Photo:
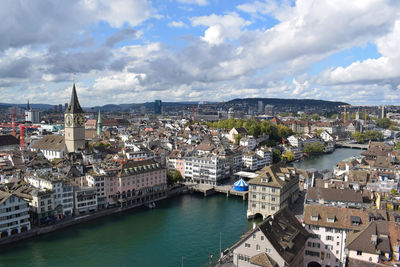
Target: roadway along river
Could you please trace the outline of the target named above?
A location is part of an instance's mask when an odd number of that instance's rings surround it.
[[[246,220],[247,202],[237,197],[227,198],[223,195],[216,195],[205,198],[200,195],[195,194],[182,196],[159,202],[155,209],[140,208],[129,212],[113,215],[31,239],[10,245],[0,250],[0,266],[137,266],[141,267],[150,266],[182,266],[182,255],[184,266],[208,266],[210,253],[214,254],[214,259],[218,258],[219,251],[220,231],[222,235],[222,249],[227,248],[237,241],[243,233],[250,229],[252,222]],[[360,150],[341,149],[331,154],[318,157],[303,163],[303,166],[319,168],[320,163],[325,168],[331,168],[339,161],[347,157],[359,154]]]

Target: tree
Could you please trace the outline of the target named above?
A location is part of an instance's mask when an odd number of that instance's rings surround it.
[[[168,186],[172,186],[174,183],[173,175],[172,174],[170,170],[167,170],[167,182]]]
[[[366,139],[369,140],[373,141],[382,140],[384,137],[382,133],[378,131],[366,131],[365,134]]]
[[[398,150],[400,149],[400,141],[396,143],[395,149]]]
[[[312,143],[307,143],[304,148],[304,152],[311,154],[319,154],[324,152],[324,150],[325,146],[320,142],[316,142]]]
[[[284,154],[283,153],[282,158],[286,159],[286,161],[293,161],[295,156],[294,157],[294,153],[292,151],[288,150],[286,150]]]
[[[172,176],[174,184],[181,182],[184,180],[181,174],[178,170],[175,170]]]
[[[321,129],[317,129],[319,130],[316,130],[316,135],[318,136],[322,135],[320,134],[325,130]]]
[[[378,126],[385,129],[388,129],[392,123],[391,123],[390,119],[386,118],[381,118],[383,119],[378,119],[377,122]]]
[[[300,120],[301,119],[302,120],[306,120],[308,117],[306,113],[305,113],[301,114]]]
[[[277,149],[273,149],[273,163],[276,163],[280,161],[281,159],[281,154],[280,150]]]
[[[398,126],[393,124],[391,124],[389,128],[389,130],[395,131],[399,131],[400,130]]]
[[[316,121],[319,120],[320,120],[320,116],[318,114],[315,114],[311,115],[310,119],[311,117],[311,119]]]
[[[242,135],[241,134],[237,134],[236,136],[235,134],[234,141],[235,139],[235,144],[238,145],[239,145],[241,138],[242,140]]]
[[[397,190],[393,188],[392,190],[391,188],[391,193],[392,195],[396,195],[397,194]]]
[[[354,132],[352,135],[352,138],[358,142],[356,143],[364,143],[366,139],[365,135],[360,132],[356,132],[358,131]]]

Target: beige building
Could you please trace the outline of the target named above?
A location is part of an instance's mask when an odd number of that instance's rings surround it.
[[[65,143],[68,153],[75,152],[80,148],[85,148],[85,129],[84,124],[85,122],[84,113],[79,103],[78,98],[76,92],[75,83],[73,86],[71,99],[70,103],[65,112],[64,120],[65,126]]]
[[[284,208],[273,215],[267,217],[267,219],[245,234],[241,240],[231,247],[233,258],[233,265],[238,266],[290,266],[303,267],[303,255],[306,242],[310,235],[301,225],[294,215],[290,212],[288,208]]]
[[[277,165],[268,166],[259,171],[259,176],[248,181],[249,187],[248,207],[247,216],[249,218],[260,215],[264,218],[273,214],[283,208],[288,206],[298,198],[299,190],[299,176],[295,169],[291,167],[285,167],[281,164],[275,164]]]

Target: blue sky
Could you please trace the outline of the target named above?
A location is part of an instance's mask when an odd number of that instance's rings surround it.
[[[85,107],[115,103],[138,103],[161,99],[165,101],[226,101],[234,98],[257,97],[306,98],[342,101],[357,104],[395,104],[399,103],[400,77],[400,2],[393,0],[303,0],[291,1],[259,0],[255,1],[201,0],[160,0],[156,1],[138,0],[80,0],[64,1],[42,0],[6,0],[1,3],[0,14],[4,22],[0,26],[0,90],[2,94],[1,102],[24,103],[29,98],[31,103],[63,103],[68,101],[73,81],[75,80],[80,100]]]

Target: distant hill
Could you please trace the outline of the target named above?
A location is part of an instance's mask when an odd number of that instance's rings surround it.
[[[316,106],[321,107],[319,106],[334,107],[344,105],[349,105],[348,103],[335,101],[318,100],[310,99],[291,99],[269,98],[245,98],[243,99],[237,98],[224,103],[229,104],[237,104],[241,103],[242,104],[246,103],[252,105],[257,105],[258,101],[262,101],[264,105],[268,105],[266,104],[277,106]]]
[[[54,107],[53,105],[45,104],[30,104],[30,107],[33,109],[42,110],[46,110],[53,109]],[[4,103],[0,103],[0,109],[3,109],[16,106],[24,109],[26,108],[26,104],[20,104]]]

